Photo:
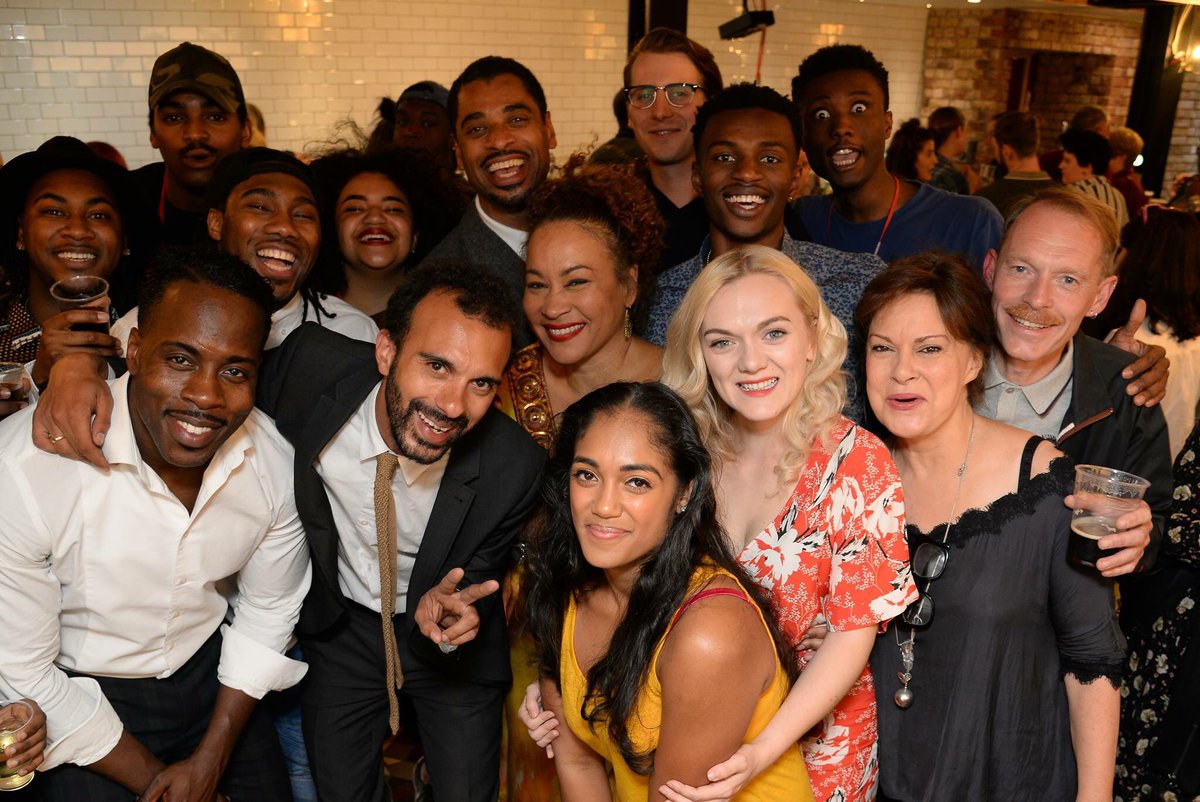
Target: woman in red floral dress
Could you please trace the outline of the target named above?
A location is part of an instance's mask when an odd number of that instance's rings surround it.
[[[840,414],[846,396],[842,370],[847,335],[807,275],[777,250],[751,246],[717,257],[697,278],[671,324],[664,364],[664,382],[678,391],[696,412],[706,444],[720,466],[719,509],[722,523],[749,575],[769,591],[786,635],[796,647],[802,675],[772,723],[759,737],[708,773],[713,784],[697,789],[672,781],[662,791],[671,800],[729,799],[789,746],[800,739],[816,799],[837,802],[874,799],[877,773],[875,693],[866,661],[878,630],[916,598],[904,536],[903,498],[897,470],[881,441]],[[802,648],[805,632],[822,616],[830,630],[819,653]]]

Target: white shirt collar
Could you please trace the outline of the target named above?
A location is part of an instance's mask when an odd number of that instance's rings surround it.
[[[511,248],[518,257],[524,260],[525,256],[525,249],[528,233],[504,224],[492,218],[485,212],[477,195],[475,199],[475,207],[483,223]]]
[[[105,458],[112,464],[130,465],[136,471],[147,486],[165,488],[165,483],[143,459],[135,438],[128,398],[128,386],[131,374],[126,374],[110,383],[113,400],[113,408],[110,428],[102,448]],[[198,510],[214,488],[219,488],[236,467],[241,464],[252,447],[252,439],[246,430],[247,423],[243,423],[230,435],[213,456],[204,473],[201,489],[193,509]]]

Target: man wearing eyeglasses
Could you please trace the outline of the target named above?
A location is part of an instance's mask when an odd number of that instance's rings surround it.
[[[667,225],[666,242],[656,273],[687,260],[695,255],[708,231],[708,222],[703,203],[692,181],[692,167],[695,161],[692,132],[697,112],[706,100],[723,88],[721,74],[712,54],[708,49],[679,32],[668,28],[656,28],[644,36],[630,53],[623,74],[628,122],[638,146],[645,155],[649,176],[648,186]]]

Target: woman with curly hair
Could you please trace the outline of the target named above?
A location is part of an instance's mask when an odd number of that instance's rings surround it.
[[[828,309],[810,277],[780,251],[749,245],[715,258],[698,276],[670,324],[663,379],[695,411],[701,435],[718,468],[717,496],[720,521],[742,568],[767,592],[800,668],[799,679],[770,726],[707,775],[716,784],[697,790],[673,778],[664,791],[669,800],[729,798],[800,740],[816,800],[874,800],[877,773],[875,693],[867,661],[878,630],[916,598],[904,537],[903,495],[896,467],[880,440],[841,414],[847,396],[842,366],[847,346],[846,330]],[[818,652],[809,651],[806,633],[820,615],[830,630]]]
[[[933,132],[921,126],[918,119],[914,118],[904,123],[893,135],[886,153],[886,169],[892,174],[913,181],[925,183],[931,180],[933,168],[937,162],[937,156]]]
[[[538,341],[516,352],[497,395],[497,404],[548,450],[557,438],[558,414],[588,392],[612,381],[655,381],[661,373],[662,350],[632,333],[645,318],[665,230],[654,199],[631,166],[586,163],[582,153],[570,157],[560,175],[543,183],[530,199],[530,231],[527,247],[524,310]],[[522,703],[527,686],[537,685],[531,640],[523,632],[518,573],[512,574],[505,587],[512,639],[513,688],[506,703],[507,738],[505,769],[507,799],[522,802],[546,802],[557,798],[554,765],[523,732]]]
[[[763,592],[746,579],[717,520],[712,465],[687,404],[660,383],[613,383],[587,394],[564,412],[560,436],[542,479],[543,510],[530,542],[528,561],[528,616],[537,634],[541,689],[548,708],[567,724],[556,744],[556,766],[565,799],[637,802],[659,798],[658,787],[670,777],[702,782],[707,766],[755,735],[767,724],[786,695],[792,656],[773,625]],[[813,799],[795,742],[737,798],[744,802]]]
[[[659,378],[663,350],[632,333],[644,322],[665,228],[652,196],[630,167],[615,165],[587,165],[579,153],[569,160],[559,177],[546,181],[529,199],[530,231],[527,246],[524,310],[538,341],[517,352],[498,394],[498,404],[547,449],[556,435],[556,415],[587,392],[611,381],[645,381]]]
[[[394,149],[366,154],[352,150],[332,153],[317,160],[312,166],[322,188],[322,253],[309,285],[320,292],[339,297],[380,323],[388,299],[410,269],[444,237],[461,216],[462,206],[458,198],[428,169],[428,158],[418,150]]]

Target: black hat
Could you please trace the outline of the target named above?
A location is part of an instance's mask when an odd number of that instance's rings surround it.
[[[418,99],[432,102],[446,109],[448,102],[448,90],[443,86],[431,80],[423,80],[408,87],[399,96],[397,104],[407,99]]]
[[[188,42],[184,42],[159,56],[152,69],[148,93],[149,108],[152,112],[170,93],[183,90],[193,91],[210,99],[228,113],[237,113],[246,106],[243,89],[236,71],[224,57],[203,47]]]
[[[34,151],[17,156],[0,168],[0,211],[6,223],[15,220],[24,207],[27,195],[35,182],[48,173],[58,170],[76,169],[94,174],[106,183],[113,195],[124,224],[128,226],[136,211],[134,190],[130,174],[125,168],[97,155],[81,140],[67,136],[55,136],[45,142]]]
[[[288,152],[262,147],[254,147],[235,152],[225,157],[217,166],[204,194],[209,208],[223,210],[228,196],[237,185],[253,176],[270,173],[281,173],[295,177],[307,186],[314,195],[314,200],[319,200],[319,193],[315,177],[310,167]]]

